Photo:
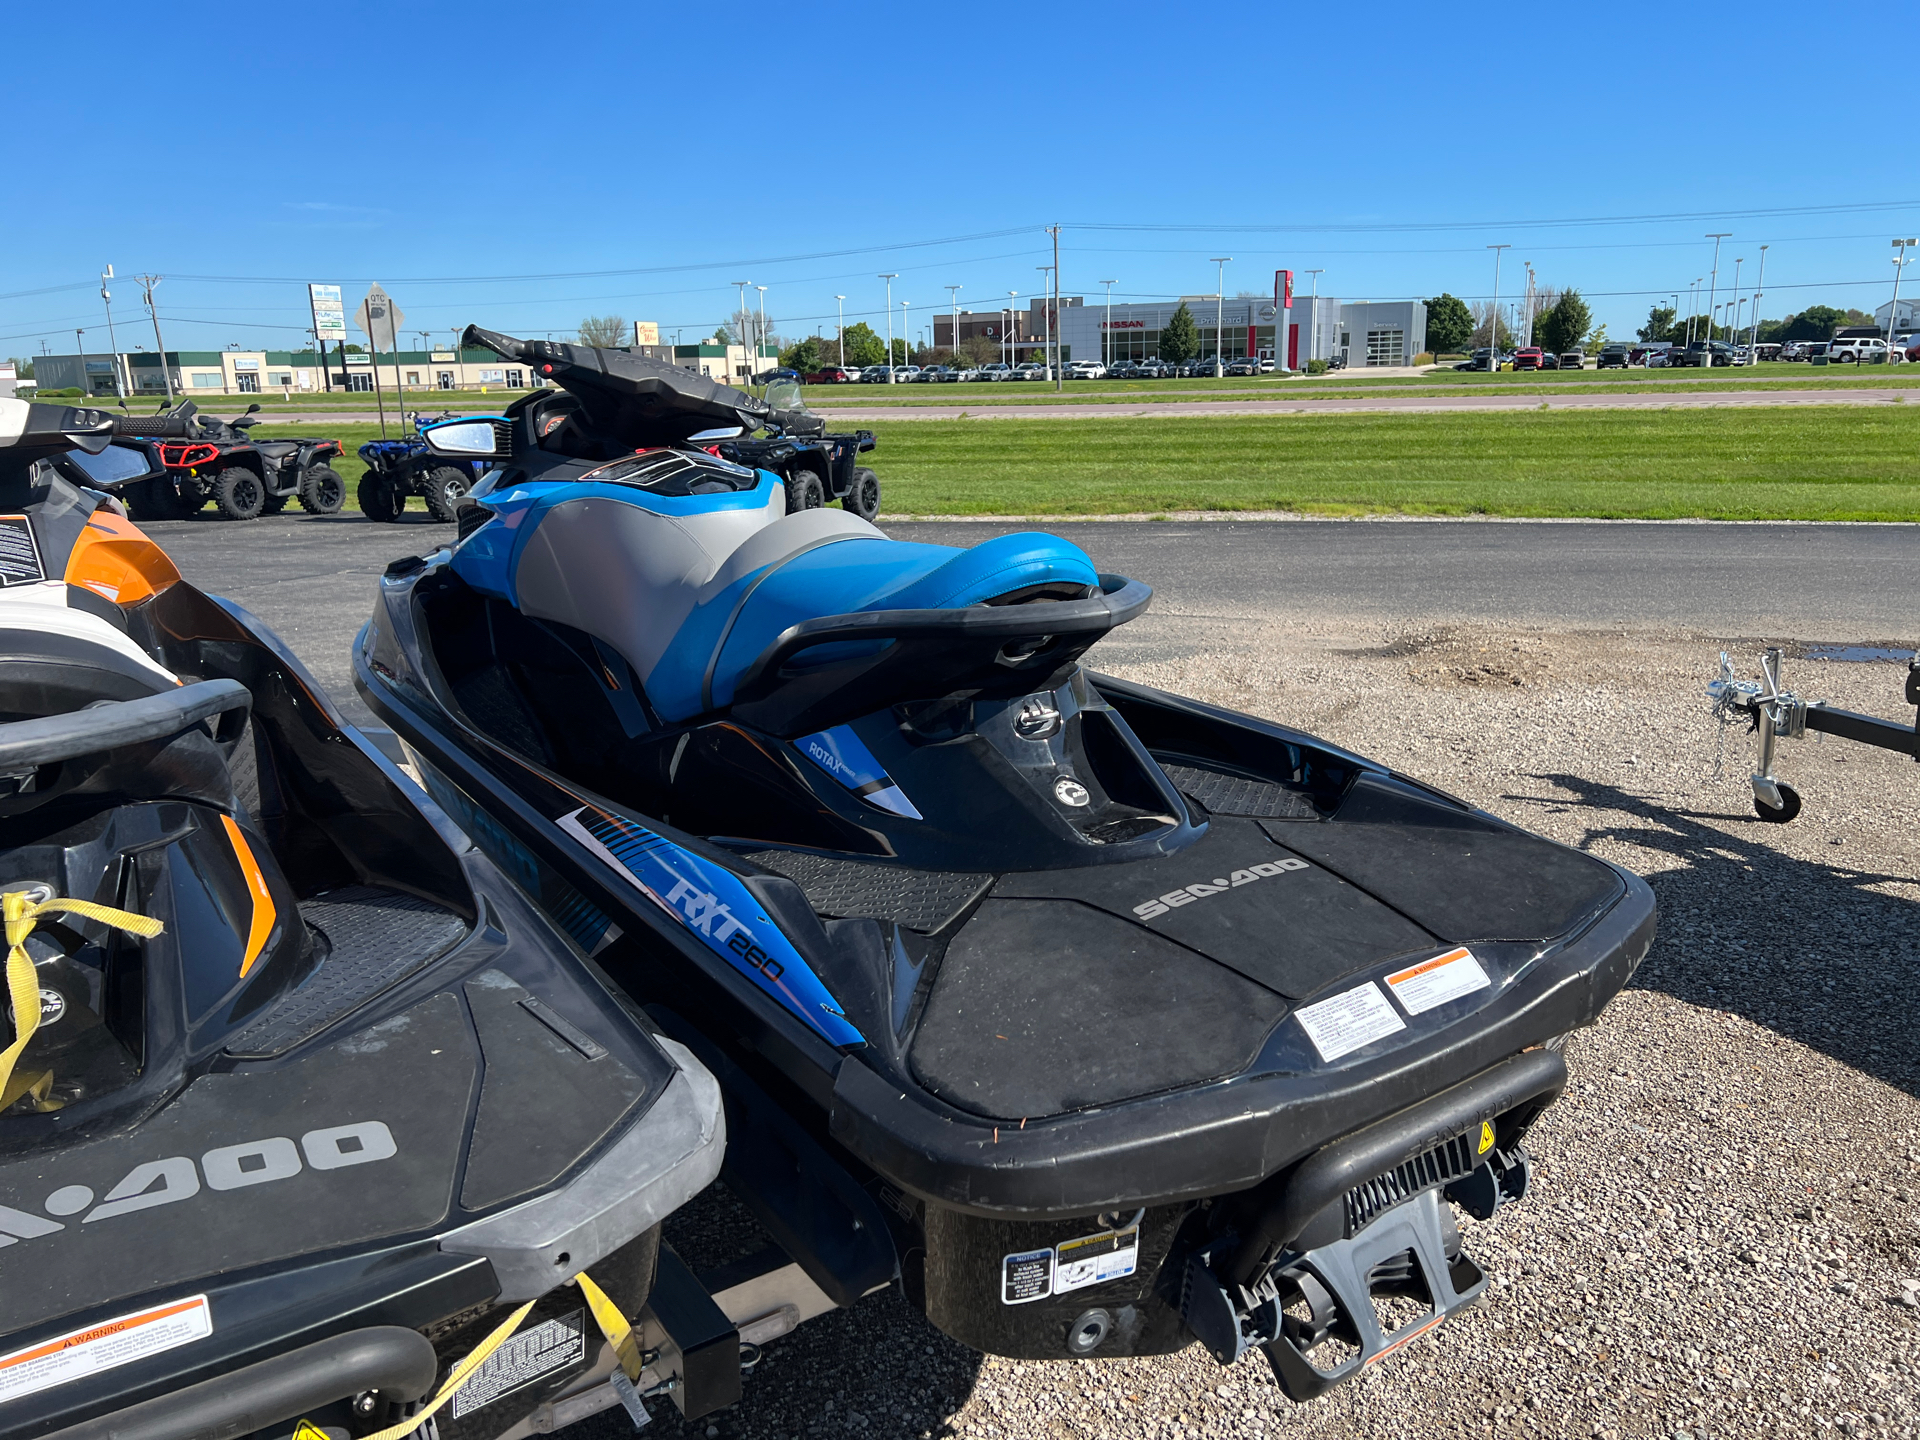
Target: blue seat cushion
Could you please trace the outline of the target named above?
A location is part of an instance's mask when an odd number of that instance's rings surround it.
[[[1042,584],[1098,585],[1097,570],[1079,547],[1046,533],[1026,532],[998,537],[967,549],[855,536],[807,549],[742,577],[702,602],[685,621],[645,683],[649,698],[664,719],[678,720],[731,703],[738,679],[776,637],[795,624],[824,616],[888,610],[966,608]]]

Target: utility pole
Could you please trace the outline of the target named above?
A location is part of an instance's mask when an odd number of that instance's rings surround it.
[[[1535,289],[1535,275],[1531,262],[1523,262],[1527,277],[1526,288],[1524,300],[1523,345],[1529,346],[1533,345],[1533,328]]]
[[[1097,282],[1106,287],[1106,313],[1103,337],[1103,353],[1102,362],[1103,366],[1110,369],[1112,364],[1111,354],[1112,346],[1111,302],[1111,287],[1116,281],[1110,279]]]
[[[1710,270],[1709,284],[1708,313],[1710,317],[1715,309],[1715,300],[1717,292],[1717,263],[1721,242],[1726,238],[1730,238],[1732,232],[1715,232],[1704,237],[1714,239],[1715,243],[1713,264]],[[1711,369],[1712,359],[1711,344],[1713,337],[1713,322],[1710,318],[1707,339],[1708,343],[1707,356],[1708,368]]]
[[[1216,291],[1216,324],[1214,370],[1214,378],[1221,378],[1224,373],[1222,354],[1224,333],[1223,324],[1224,264],[1230,262],[1233,257],[1210,257],[1219,266]]]
[[[765,308],[765,294],[768,287],[764,285],[756,285],[760,299],[760,308],[758,338],[753,356],[750,360],[750,377],[754,372],[766,346],[768,331]]]
[[[1760,246],[1759,268],[1753,300],[1749,348],[1751,357],[1757,364],[1757,334],[1760,301],[1763,293],[1765,256],[1768,246],[1764,244]]]
[[[1050,266],[1035,267],[1043,276],[1043,288],[1041,294],[1043,313],[1043,341],[1042,362],[1050,367],[1052,363],[1052,318],[1050,313],[1052,288],[1047,278]]]
[[[1017,313],[1013,304],[1017,297],[1017,290],[1008,290],[1009,304],[1007,311],[1008,321],[1004,329],[1003,338],[1006,354],[1005,362],[1010,366],[1014,363],[1017,352],[1014,345],[1014,329],[1017,322]]]
[[[959,357],[960,343],[960,324],[957,291],[964,286],[957,284],[949,284],[944,287],[950,291],[950,301],[953,312],[953,329],[951,337],[952,356],[956,361]]]
[[[1511,244],[1497,244],[1484,247],[1494,250],[1496,259],[1492,305],[1490,311],[1489,357],[1489,373],[1497,371],[1499,362],[1498,328],[1500,323],[1499,306],[1499,278],[1502,253]]]
[[[156,340],[156,347],[166,395],[170,406],[175,399],[170,370],[167,363],[167,356],[161,334],[153,293],[154,287],[161,283],[164,277],[150,274],[144,274],[134,278],[142,288],[143,300],[150,313]]]
[[[1324,272],[1323,268],[1306,271],[1313,277],[1312,292],[1311,323],[1309,345],[1309,362],[1317,358],[1317,342],[1319,323],[1319,315],[1317,301],[1318,276]],[[1277,344],[1277,351],[1284,355],[1284,350]]]
[[[839,358],[838,363],[841,368],[845,369],[844,328],[844,306],[845,294],[835,295],[837,306],[838,317],[837,326],[837,334]]]
[[[892,348],[891,291],[891,279],[898,278],[899,271],[879,275],[886,283],[886,313],[887,335],[886,366],[887,382],[890,385],[896,382]]]

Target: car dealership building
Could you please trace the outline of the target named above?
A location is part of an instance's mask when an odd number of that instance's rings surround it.
[[[1160,356],[1160,333],[1182,303],[1187,306],[1200,335],[1200,358],[1219,356],[1224,363],[1249,355],[1278,361],[1287,370],[1305,369],[1310,360],[1343,357],[1349,367],[1409,365],[1425,348],[1426,307],[1421,301],[1353,302],[1295,294],[1290,312],[1278,317],[1271,296],[1243,297],[1187,296],[1168,301],[1106,305],[1098,299],[1060,310],[1062,360],[1097,359],[1107,363]],[[1276,348],[1276,331],[1284,320],[1285,346]]]

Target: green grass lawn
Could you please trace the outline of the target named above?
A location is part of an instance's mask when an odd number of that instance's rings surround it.
[[[885,428],[871,460],[883,483],[883,514],[1104,514],[1285,509],[1317,513],[1920,521],[1920,405],[1913,408],[1789,407],[1771,409],[1332,415],[1057,420],[921,421]],[[259,433],[334,434],[350,451],[340,468],[351,494],[363,467],[351,450],[378,433],[373,425],[304,425],[259,429]]]

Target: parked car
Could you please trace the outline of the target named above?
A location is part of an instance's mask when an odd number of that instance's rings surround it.
[[[773,367],[752,377],[754,383],[765,385],[781,380],[788,380],[798,383],[802,381],[801,373],[788,367]]]
[[[1626,368],[1634,362],[1635,347],[1626,343],[1611,343],[1604,347],[1597,358],[1596,365],[1597,369]]]
[[[1260,372],[1260,363],[1258,359],[1253,357],[1241,357],[1232,361],[1226,366],[1225,373],[1230,376],[1257,376]]]
[[[1524,346],[1515,351],[1513,357],[1513,366],[1516,371],[1525,370],[1537,370],[1545,368],[1545,352],[1538,346]]]
[[[1095,380],[1107,378],[1107,369],[1101,362],[1092,360],[1073,360],[1065,363],[1062,368],[1063,378],[1071,380]]]
[[[1782,345],[1777,342],[1760,342],[1753,346],[1755,362],[1772,362],[1781,359]]]
[[[1017,366],[1012,377],[1025,381],[1041,381],[1053,379],[1050,366],[1029,360]]]
[[[824,383],[838,384],[843,383],[853,383],[861,377],[862,372],[834,365],[806,374],[803,378],[804,382],[809,384]]]
[[[919,379],[923,367],[908,364],[894,367],[895,383],[908,383]]]
[[[1581,370],[1585,368],[1585,362],[1586,358],[1583,352],[1576,351],[1562,352],[1558,357],[1559,369],[1564,370]]]
[[[1810,363],[1816,359],[1827,356],[1830,348],[1830,342],[1807,342],[1803,358]]]
[[[950,374],[947,378],[952,382],[961,383],[973,382],[979,378],[978,369],[968,366],[961,367],[953,367]]]
[[[1907,347],[1904,352],[1905,358],[1908,362],[1920,363],[1920,335],[1911,338]]]
[[[1876,337],[1872,338],[1855,336],[1834,339],[1827,354],[1830,364],[1851,363],[1887,363],[1890,352],[1886,340]]]
[[[883,364],[864,367],[859,376],[861,383],[886,383],[889,375],[889,367]]]
[[[956,373],[950,367],[943,365],[938,365],[924,368],[914,377],[917,381],[928,383],[938,383],[947,382],[953,379]]]
[[[1732,346],[1724,341],[1693,341],[1682,351],[1671,353],[1669,363],[1684,367],[1706,368],[1732,366],[1735,362]]]

